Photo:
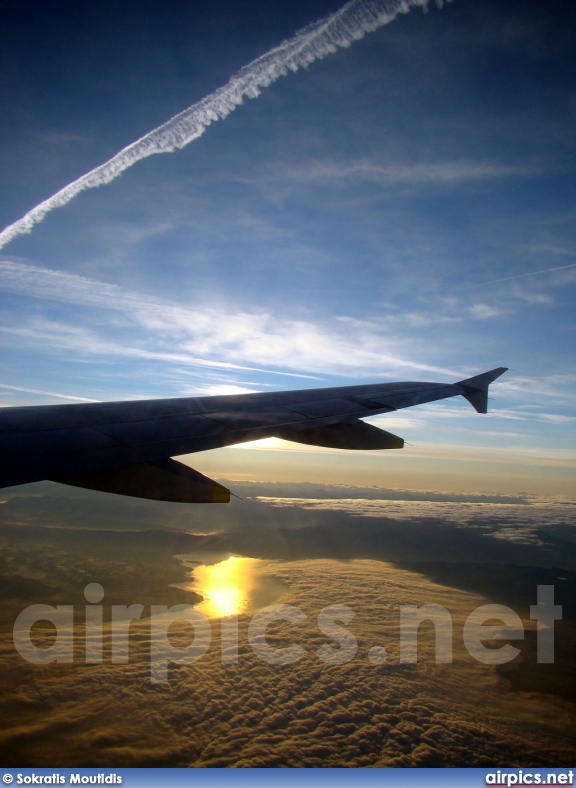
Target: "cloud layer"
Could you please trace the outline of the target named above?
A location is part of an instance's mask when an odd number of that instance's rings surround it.
[[[5,765],[17,760],[19,765],[146,766],[234,767],[482,766],[518,761],[530,766],[565,762],[573,747],[572,712],[549,698],[508,693],[494,671],[466,656],[458,634],[454,639],[455,662],[451,665],[434,664],[434,642],[430,630],[421,631],[417,666],[398,665],[398,605],[436,603],[450,610],[457,633],[465,616],[484,600],[479,596],[446,589],[418,575],[374,561],[335,562],[325,561],[289,562],[269,568],[270,574],[291,587],[284,600],[306,612],[307,620],[293,627],[275,623],[267,629],[267,641],[275,649],[296,642],[306,650],[306,657],[291,666],[266,665],[252,653],[245,639],[249,617],[241,617],[238,665],[220,665],[219,625],[214,621],[212,647],[196,664],[171,666],[169,684],[151,686],[146,655],[147,625],[134,625],[131,665],[78,666],[67,670],[22,665],[20,681],[4,702],[4,720],[13,724],[4,728],[0,741]],[[330,642],[318,629],[317,614],[327,603],[349,603],[357,615],[347,627],[359,643],[356,658],[347,665],[327,665],[316,656],[318,649]],[[386,648],[389,658],[381,665],[372,664],[366,656],[375,645]],[[3,668],[13,657],[5,640],[1,655]],[[187,636],[183,628],[175,641],[184,646]]]

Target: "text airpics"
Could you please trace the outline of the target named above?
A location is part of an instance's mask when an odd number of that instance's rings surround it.
[[[511,788],[516,785],[523,786],[550,786],[563,785],[572,786],[574,782],[574,771],[572,770],[557,773],[553,772],[546,774],[519,771],[509,772],[503,772],[499,770],[496,772],[488,773],[485,778],[485,785],[507,786],[507,788]]]
[[[150,609],[150,659],[152,684],[168,682],[168,663],[193,664],[206,654],[211,642],[210,620],[200,610],[188,605],[152,605]],[[26,607],[16,619],[13,630],[14,645],[21,656],[32,664],[44,665],[52,662],[70,664],[74,662],[74,605],[37,605]],[[525,637],[522,620],[511,608],[497,604],[487,604],[476,608],[466,619],[463,629],[463,642],[469,654],[482,664],[501,665],[515,658],[520,650],[508,644],[496,648],[483,645],[484,640],[521,640]],[[418,607],[413,605],[400,606],[400,664],[417,664],[418,631],[422,622],[431,621],[435,628],[435,663],[452,663],[452,617],[447,609],[439,605],[429,604]],[[285,665],[297,662],[308,653],[297,643],[280,648],[272,646],[266,639],[266,629],[274,622],[286,622],[295,626],[309,618],[303,611],[289,604],[279,604],[266,607],[255,614],[248,625],[248,642],[254,654],[269,665]],[[356,614],[349,606],[334,603],[322,609],[317,618],[318,629],[334,644],[323,644],[315,653],[318,659],[330,665],[343,665],[355,658],[358,646],[354,635],[339,624],[349,624]],[[554,604],[554,585],[538,585],[537,604],[530,606],[530,618],[537,621],[537,663],[554,663],[554,621],[562,618],[562,606]],[[104,590],[99,583],[90,583],[84,590],[85,600],[91,604],[85,606],[85,664],[103,663],[103,606],[98,604],[104,598]],[[129,638],[131,621],[139,621],[145,609],[141,604],[110,606],[111,663],[115,664],[129,663]],[[239,640],[237,615],[221,619],[221,664],[238,664]],[[56,629],[56,638],[51,646],[42,649],[32,641],[32,627],[40,621],[50,621]],[[187,646],[173,646],[169,638],[169,627],[177,621],[192,624],[195,638]],[[385,647],[375,646],[368,650],[368,660],[375,665],[382,665],[388,658]],[[499,626],[484,626],[487,621],[501,621]]]

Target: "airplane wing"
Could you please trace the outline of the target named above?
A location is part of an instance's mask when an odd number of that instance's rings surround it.
[[[96,490],[157,500],[197,503],[228,502],[230,490],[171,457],[264,438],[275,437],[311,445],[352,450],[403,448],[404,440],[361,419],[459,395],[464,396],[479,413],[487,413],[488,385],[507,370],[502,367],[456,383],[401,382],[240,395],[5,408],[0,410],[0,488],[42,480],[49,480]]]

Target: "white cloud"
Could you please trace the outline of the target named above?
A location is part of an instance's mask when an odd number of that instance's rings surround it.
[[[203,385],[188,388],[184,388],[181,392],[185,396],[189,395],[208,396],[231,395],[236,395],[254,393],[260,390],[256,388],[248,388],[243,386],[239,386],[235,384],[226,384]]]
[[[477,303],[470,308],[470,313],[473,318],[483,320],[490,319],[494,317],[498,317],[505,313],[504,311],[495,307],[482,303]]]
[[[543,293],[541,290],[535,291],[526,287],[516,284],[512,289],[511,294],[519,300],[531,306],[547,306],[553,304],[553,299],[547,293]]]
[[[434,518],[440,527],[459,527],[475,529],[480,525],[490,537],[522,544],[542,545],[537,533],[543,528],[556,525],[566,519],[566,501],[562,499],[531,500],[520,504],[513,502],[428,500],[424,497],[420,500],[414,500],[414,493],[408,493],[404,499],[401,494],[387,497],[387,491],[383,489],[381,498],[316,498],[257,496],[258,500],[277,507],[291,507],[309,510],[344,512],[354,517],[389,518],[396,520],[413,520],[417,518]]]
[[[366,421],[380,428],[388,431],[393,430],[418,429],[426,426],[426,420],[422,418],[410,416],[397,416],[387,415],[366,419]]]
[[[14,336],[82,353],[166,360],[173,362],[242,370],[280,368],[316,373],[364,374],[368,368],[376,376],[404,376],[407,371],[458,378],[459,372],[398,355],[397,347],[406,347],[405,340],[400,342],[385,324],[374,321],[351,322],[339,320],[326,321],[286,320],[266,312],[250,313],[200,304],[187,308],[149,296],[137,294],[115,285],[64,272],[23,264],[12,259],[3,259],[0,263],[5,289],[28,296],[59,301],[121,313],[125,321],[123,328],[136,327],[147,331],[148,335],[130,343],[123,341],[116,325],[114,339],[108,339],[78,325],[66,325],[36,320],[27,326],[4,328]],[[422,343],[420,339],[417,355],[422,356]]]

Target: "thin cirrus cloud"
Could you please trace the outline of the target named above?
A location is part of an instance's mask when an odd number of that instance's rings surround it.
[[[420,442],[414,446],[405,447],[403,458],[411,461],[420,460],[446,461],[453,463],[495,464],[502,466],[557,468],[573,471],[576,467],[576,450],[559,448],[551,449],[529,448],[525,446],[502,446],[495,448],[479,444],[464,445],[453,443],[430,443]],[[270,448],[293,453],[313,453],[339,455],[341,450],[317,447],[294,445],[273,438],[251,443],[249,448],[266,450]],[[372,451],[357,451],[356,455],[374,456]],[[238,445],[230,448],[242,451],[246,445]],[[382,421],[381,426],[385,428],[391,426]],[[503,433],[498,433],[501,437],[505,437]]]
[[[518,374],[504,378],[497,384],[506,397],[510,397],[515,402],[536,398],[538,405],[533,407],[541,408],[546,405],[549,399],[559,404],[563,402],[568,405],[572,405],[574,397],[573,393],[576,382],[576,376],[571,371],[566,373],[543,376],[530,376]]]
[[[277,370],[264,370],[256,367],[203,358],[184,352],[173,352],[161,349],[150,349],[116,339],[108,339],[80,326],[58,323],[54,321],[38,319],[23,327],[4,327],[2,331],[14,340],[20,340],[23,344],[36,346],[41,342],[56,350],[65,350],[78,358],[99,357],[107,360],[120,358],[150,362],[158,361],[211,369],[226,370],[230,372],[269,372],[276,375],[301,378],[309,378],[313,376]]]
[[[281,173],[286,180],[299,182],[322,181],[367,181],[385,185],[457,185],[474,181],[491,181],[508,177],[521,177],[533,174],[532,170],[516,166],[498,165],[482,162],[458,161],[434,162],[423,162],[410,164],[390,165],[370,160],[361,160],[348,162],[316,161],[305,167],[291,166]]]
[[[184,147],[201,136],[211,123],[225,118],[248,98],[257,98],[262,90],[290,71],[294,72],[351,44],[392,21],[401,13],[407,13],[412,6],[427,8],[429,0],[351,0],[335,13],[310,25],[243,68],[222,87],[123,149],[111,159],[77,179],[31,210],[23,217],[0,232],[0,249],[21,234],[27,234],[53,210],[68,203],[84,190],[108,184],[134,164],[154,154],[173,152]]]
[[[152,297],[131,292],[119,286],[4,258],[0,263],[5,290],[19,294],[121,313],[127,330],[136,327],[142,332],[128,344],[122,340],[116,320],[114,339],[108,339],[78,325],[63,324],[53,320],[38,319],[26,326],[4,328],[12,336],[32,342],[41,338],[44,344],[84,354],[119,356],[239,370],[265,371],[307,377],[306,373],[330,373],[353,374],[359,370],[370,369],[374,375],[394,374],[408,370],[451,377],[460,374],[453,370],[400,357],[394,349],[394,337],[375,322],[363,321],[355,329],[336,320],[323,323],[304,320],[286,320],[267,313],[230,312],[203,305],[186,308]],[[294,372],[277,372],[283,367]]]

